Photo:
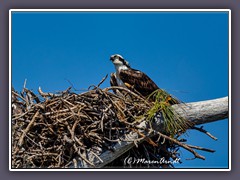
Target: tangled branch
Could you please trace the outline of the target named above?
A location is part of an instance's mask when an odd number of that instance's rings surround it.
[[[175,160],[179,157],[178,148],[183,147],[193,154],[195,158],[205,159],[204,157],[198,154],[194,149],[213,152],[213,150],[187,144],[178,139],[180,132],[173,137],[166,134],[159,128],[155,128],[156,122],[145,121],[147,113],[153,104],[137,94],[121,87],[113,87],[102,89],[97,86],[91,90],[80,94],[72,93],[70,88],[60,93],[45,93],[39,88],[39,97],[25,87],[20,94],[12,90],[12,168],[61,168],[73,167],[77,168],[113,166],[128,167],[124,162],[124,158],[131,156],[145,158],[149,160],[158,160],[162,158]],[[110,91],[112,88],[124,91],[124,95],[116,95]],[[167,163],[155,167],[172,167]],[[149,167],[149,165],[140,164],[135,167]]]

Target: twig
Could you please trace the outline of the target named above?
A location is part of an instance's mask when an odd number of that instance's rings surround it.
[[[25,136],[25,133],[26,135],[32,126],[36,118],[39,114],[39,111],[37,111],[30,122],[26,128],[23,132],[19,140],[18,145],[21,147],[23,144],[23,140]]]
[[[204,133],[210,137],[215,140],[217,140],[217,138],[212,135],[207,131],[203,129],[203,126],[200,127],[200,128],[193,126],[195,127],[191,127],[191,129],[194,129]]]
[[[103,89],[103,91],[107,91],[115,89],[123,90],[136,97],[144,102],[148,105],[150,105],[148,101],[142,97],[135,93],[126,88],[118,86],[113,86]]]
[[[101,87],[99,86],[105,81],[108,76],[108,73],[100,82],[97,86],[97,87]]]
[[[205,157],[200,155],[190,147],[186,144],[184,144],[175,139],[172,138],[159,132],[155,131],[156,133],[160,135],[164,138],[167,139],[180,146],[187,150],[193,154],[194,154],[195,158],[197,158],[205,160]]]
[[[44,93],[41,88],[40,86],[38,89],[39,94],[43,97],[49,97],[47,96],[53,97],[56,95],[52,93]]]
[[[20,96],[19,94],[14,91],[12,91],[13,94],[18,97],[25,102],[27,101],[23,98],[25,97]]]
[[[214,150],[205,148],[197,146],[187,144],[187,147],[188,145],[191,149],[192,148],[204,151],[211,152],[212,153],[216,151]]]
[[[16,120],[22,117],[23,117],[31,111],[31,109],[18,116],[14,118],[12,118],[12,120]]]

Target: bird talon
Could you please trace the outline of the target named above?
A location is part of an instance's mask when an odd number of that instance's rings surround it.
[[[124,83],[127,88],[132,89],[132,86],[128,83]]]

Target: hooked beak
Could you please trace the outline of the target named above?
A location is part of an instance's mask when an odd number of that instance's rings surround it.
[[[114,59],[113,55],[112,57],[111,55],[110,60],[113,61]]]

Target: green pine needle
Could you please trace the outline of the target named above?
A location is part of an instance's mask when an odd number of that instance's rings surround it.
[[[161,89],[159,89],[150,94],[148,98],[154,99],[155,100],[154,104],[147,113],[147,120],[151,120],[155,117],[156,113],[162,113],[163,121],[164,132],[170,134],[173,138],[179,131],[184,132],[191,126],[191,123],[177,114],[173,109],[171,105],[170,105],[168,101],[170,100],[173,104],[175,104],[179,103],[179,101],[171,97],[172,96],[165,91]]]

